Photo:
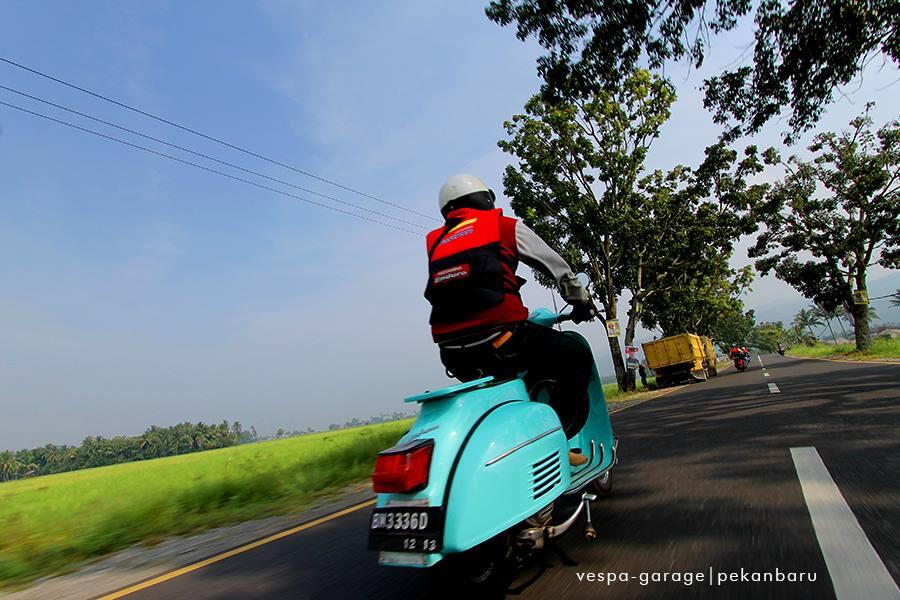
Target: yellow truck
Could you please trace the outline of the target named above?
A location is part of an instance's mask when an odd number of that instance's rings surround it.
[[[685,333],[656,340],[642,344],[648,367],[655,372],[657,384],[662,387],[690,380],[705,381],[708,377],[717,375],[715,354],[711,341],[708,337]]]

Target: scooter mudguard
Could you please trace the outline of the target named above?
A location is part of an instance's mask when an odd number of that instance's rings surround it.
[[[565,436],[555,411],[547,405],[533,402],[513,402],[500,406],[488,414],[472,433],[462,452],[455,470],[451,475],[445,520],[444,552],[461,552],[480,544],[531,516],[558,497],[570,485],[570,474]]]
[[[446,496],[454,472],[460,472],[457,459],[463,447],[470,439],[470,434],[495,411],[510,403],[524,403],[528,398],[527,391],[521,379],[498,383],[489,377],[406,398],[407,402],[419,402],[422,406],[419,416],[408,433],[398,441],[398,445],[417,440],[434,439],[435,443],[430,464],[428,485],[420,491],[406,494],[396,493],[376,495],[376,508],[397,507],[447,507]],[[430,566],[443,558],[443,553],[426,553],[420,554],[382,551],[379,562],[384,565],[409,566]]]

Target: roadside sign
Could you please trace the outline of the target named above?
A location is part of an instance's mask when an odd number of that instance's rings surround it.
[[[625,360],[626,368],[630,370],[637,370],[639,367],[639,361],[637,357],[638,352],[638,348],[633,346],[625,346]]]
[[[854,304],[861,305],[869,304],[869,300],[867,290],[854,290],[853,295],[854,300]]]
[[[619,321],[614,319],[606,322],[608,337],[618,337],[620,333]]]

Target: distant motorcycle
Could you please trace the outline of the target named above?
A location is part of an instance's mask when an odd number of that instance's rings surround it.
[[[777,348],[777,352],[779,355],[784,356],[785,354],[785,349],[780,343]]]
[[[737,371],[742,372],[746,370],[749,365],[749,359],[744,355],[733,358],[735,367]]]

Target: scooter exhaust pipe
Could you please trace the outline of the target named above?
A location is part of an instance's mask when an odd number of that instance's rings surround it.
[[[597,533],[592,524],[590,513],[590,502],[596,500],[597,496],[589,493],[583,493],[579,505],[566,521],[558,525],[543,527],[531,527],[518,532],[517,539],[519,545],[530,550],[539,550],[543,548],[545,541],[561,536],[569,530],[579,517],[582,511],[585,511],[586,517],[585,537],[590,540],[597,539]]]
[[[587,522],[587,529],[593,530],[590,517],[590,511],[589,502],[596,500],[597,496],[589,493],[583,493],[578,507],[568,519],[559,525],[553,526],[546,528],[547,537],[551,539],[558,537],[568,531],[578,518],[583,510],[586,512]],[[594,538],[587,537],[591,539],[596,538],[596,531],[594,531]]]

